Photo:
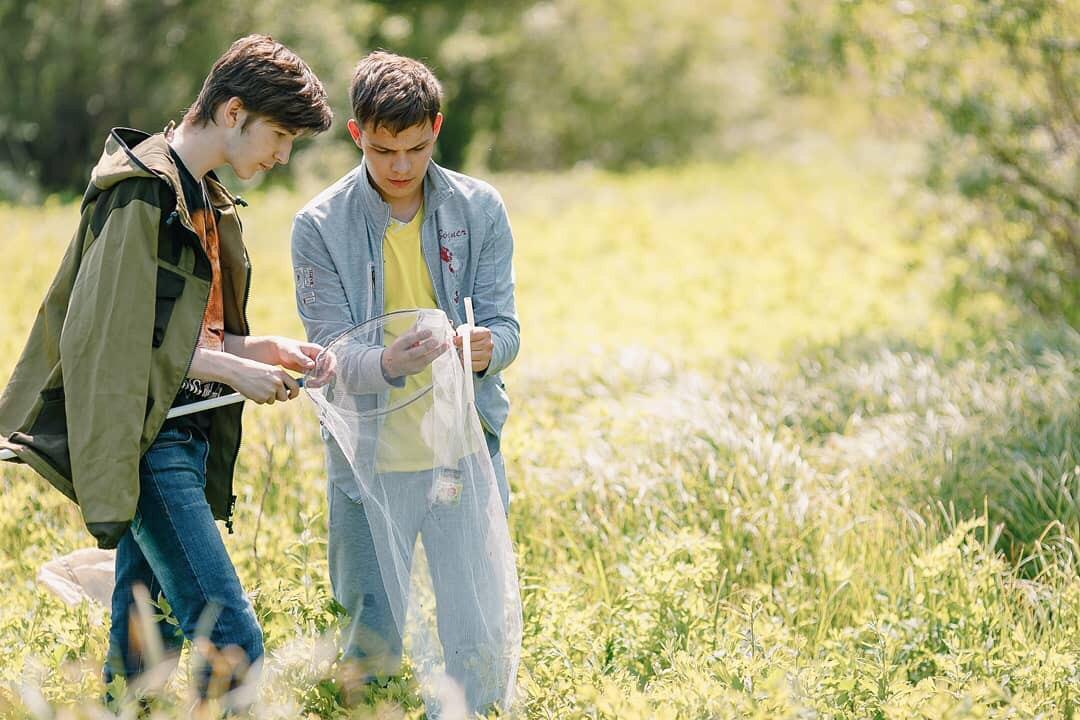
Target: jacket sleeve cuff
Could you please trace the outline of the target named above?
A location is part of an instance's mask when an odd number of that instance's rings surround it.
[[[351,392],[359,394],[367,393],[382,392],[395,387],[402,387],[405,383],[405,378],[397,378],[391,379],[386,376],[382,367],[382,359],[383,347],[373,347],[360,352],[355,365],[351,368],[343,368],[344,372],[345,387]]]
[[[492,356],[489,362],[488,367],[481,371],[474,373],[477,378],[483,378],[487,376],[497,374],[503,370],[506,366],[507,345],[500,336],[496,330],[492,330],[493,338],[493,343]]]
[[[90,532],[95,538],[100,549],[115,549],[128,528],[130,523],[126,521],[119,522],[102,522],[88,523],[87,527]]]
[[[396,388],[404,387],[406,380],[405,376],[397,377],[392,377],[387,374],[382,363],[382,358],[385,348],[377,354],[379,370],[384,381],[389,385]]]

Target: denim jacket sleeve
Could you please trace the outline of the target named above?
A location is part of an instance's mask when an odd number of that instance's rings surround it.
[[[342,281],[322,234],[310,219],[302,213],[296,216],[293,223],[291,247],[298,313],[304,325],[309,341],[325,346],[354,326],[354,319]],[[352,344],[346,356],[338,358],[338,375],[348,392],[358,394],[383,392],[392,386],[383,375],[381,363],[382,348],[377,346],[363,347]]]
[[[491,227],[480,250],[473,289],[473,301],[477,324],[491,329],[494,348],[489,366],[480,376],[495,375],[510,365],[517,356],[520,342],[520,327],[517,316],[514,294],[515,281],[512,263],[513,249],[513,237],[505,208],[500,199],[492,214]]]

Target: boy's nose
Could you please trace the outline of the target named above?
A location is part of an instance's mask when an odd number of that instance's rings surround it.
[[[292,143],[290,142],[280,149],[275,154],[275,158],[279,164],[286,165],[289,161],[291,155]]]

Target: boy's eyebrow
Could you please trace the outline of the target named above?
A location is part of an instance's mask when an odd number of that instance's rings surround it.
[[[268,124],[276,131],[285,133],[291,135],[295,138],[301,137],[304,133],[304,129],[294,130],[292,129],[273,121],[269,121]]]
[[[425,139],[419,143],[407,149],[413,150],[421,148],[429,143],[431,139]],[[372,141],[369,141],[372,147],[379,150],[393,150],[392,148],[388,148],[377,143]]]

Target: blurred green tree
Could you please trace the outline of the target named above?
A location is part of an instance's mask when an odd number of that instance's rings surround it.
[[[989,279],[1016,290],[1025,301],[1044,314],[1062,315],[1075,327],[1080,326],[1080,4],[1066,0],[961,0],[943,4],[932,0],[897,0],[891,3],[838,0],[832,3],[793,2],[786,47],[786,82],[794,91],[820,87],[822,68],[841,68],[846,78],[867,77],[877,98],[903,98],[927,113],[927,162],[926,186],[947,201],[941,204],[974,274],[959,278],[953,297],[960,297],[975,283]]]
[[[108,128],[122,124],[152,130],[179,116],[194,96],[213,59],[236,37],[252,32],[266,32],[292,47],[307,60],[328,88],[339,126],[316,142],[321,149],[349,148],[341,123],[351,115],[347,89],[355,63],[369,50],[381,48],[423,59],[434,69],[446,88],[445,123],[436,158],[447,167],[484,166],[494,169],[557,169],[583,162],[610,169],[673,163],[715,154],[715,135],[744,118],[760,93],[756,66],[769,50],[752,45],[772,11],[743,0],[715,0],[661,7],[630,0],[359,0],[318,0],[314,2],[219,0],[81,0],[77,2],[0,0],[0,64],[9,91],[0,97],[0,197],[30,199],[38,190],[80,192]],[[328,151],[318,163],[297,163],[306,169],[330,175],[354,157]]]
[[[676,164],[693,157],[722,129],[724,100],[735,94],[729,86],[728,44],[720,37],[724,22],[721,2],[650,4],[627,0],[556,0],[532,4],[504,34],[489,42],[496,69],[499,102],[485,109],[492,136],[483,158],[493,168],[562,168],[582,162],[616,170],[636,165]]]
[[[154,0],[105,0],[70,3],[59,0],[46,0],[30,3],[7,0],[0,3],[0,65],[4,74],[5,93],[0,96],[0,166],[8,166],[0,181],[0,195],[19,197],[36,187],[77,191],[86,185],[89,166],[100,152],[107,129],[120,124],[155,130],[180,115],[194,96],[213,59],[232,38],[243,19],[240,4],[231,0],[193,0],[182,3]]]

